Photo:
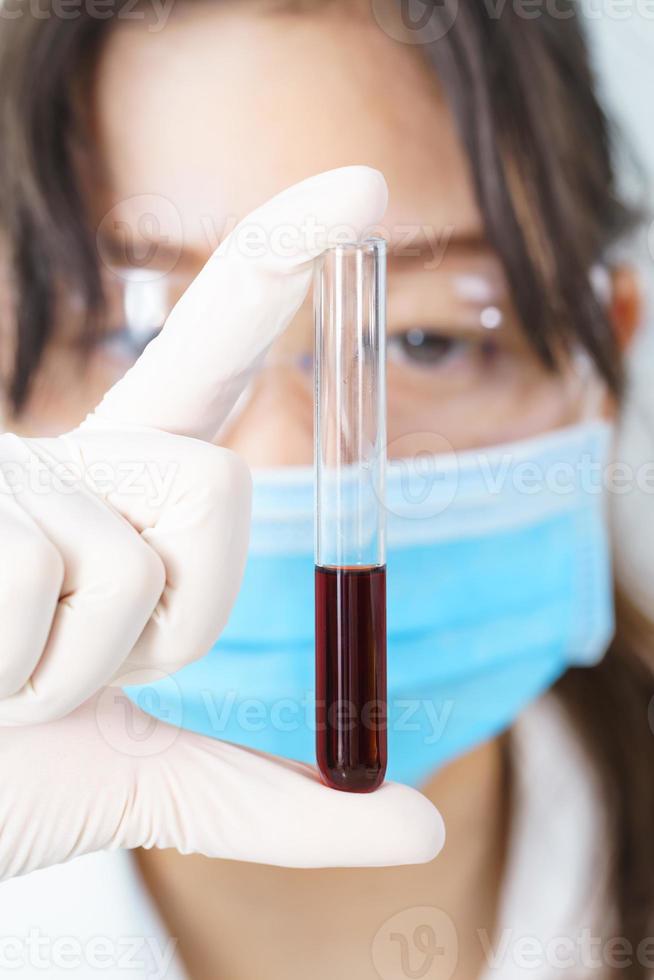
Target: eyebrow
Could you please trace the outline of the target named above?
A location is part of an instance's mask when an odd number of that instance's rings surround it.
[[[446,254],[462,257],[490,255],[493,250],[481,231],[470,231],[457,235],[453,226],[444,225],[441,230],[430,229],[425,225],[395,226],[403,229],[397,237],[388,239],[387,254],[389,262],[401,261],[404,265],[428,259],[441,261]],[[160,263],[179,271],[198,269],[207,261],[208,255],[200,251],[159,239],[153,238],[147,242]],[[110,259],[116,263],[127,262],[125,245],[116,237],[108,235],[104,242],[104,247]],[[143,262],[142,267],[156,268],[155,262]]]
[[[424,258],[426,254],[433,258],[438,255],[443,257],[445,253],[466,256],[483,256],[492,253],[492,248],[482,233],[472,232],[457,235],[454,228],[446,225],[436,233],[425,233],[424,227],[415,226],[415,231],[407,229],[406,233],[389,240],[387,251],[389,260],[396,259],[412,260]]]
[[[103,250],[112,262],[117,266],[123,263],[129,266],[133,265],[139,268],[156,268],[157,264],[172,268],[173,270],[191,268],[196,268],[203,265],[208,257],[180,244],[171,244],[168,240],[153,238],[141,243],[153,254],[153,259],[140,262],[130,262],[125,244],[119,237],[111,235],[103,239]]]

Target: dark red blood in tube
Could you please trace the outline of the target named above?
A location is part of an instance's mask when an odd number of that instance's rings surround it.
[[[387,761],[386,627],[386,566],[338,568],[316,566],[315,576],[317,762],[323,779],[331,788],[352,792],[371,792],[383,782]]]

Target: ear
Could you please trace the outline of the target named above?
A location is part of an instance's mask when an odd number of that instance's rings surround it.
[[[642,296],[638,276],[635,269],[626,265],[614,267],[611,271],[611,295],[608,306],[610,319],[621,351],[626,351],[630,345],[640,324],[643,305]]]

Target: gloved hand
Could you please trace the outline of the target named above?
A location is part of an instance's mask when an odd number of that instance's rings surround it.
[[[346,224],[359,232],[382,219],[387,189],[380,173],[360,166],[325,173],[290,188],[253,213],[226,239],[173,310],[161,334],[79,428],[60,439],[22,439],[10,434],[0,436],[0,723],[0,783],[0,877],[15,875],[106,847],[176,847],[179,851],[293,866],[376,865],[427,861],[442,847],[442,825],[437,811],[418,792],[390,783],[373,795],[358,796],[326,790],[312,769],[182,731],[141,714],[112,683],[147,681],[153,672],[171,672],[204,654],[219,636],[238,591],[247,551],[251,488],[247,467],[234,453],[209,444],[268,349],[300,307],[311,280],[311,262],[330,241],[330,230]],[[255,235],[261,253],[257,259],[243,250]]]

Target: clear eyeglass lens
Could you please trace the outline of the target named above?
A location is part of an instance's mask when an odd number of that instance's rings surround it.
[[[106,277],[104,285],[108,311],[106,327],[102,337],[103,348],[109,353],[133,361],[137,359],[151,340],[159,333],[173,307],[188,285],[186,277],[164,274],[152,270],[126,269],[114,270]]]
[[[526,340],[525,333],[507,297],[508,291],[495,272],[486,279],[459,262],[455,267],[422,272],[404,288],[389,277],[387,356],[387,424],[389,457],[486,447],[525,438],[573,423],[588,412],[588,404],[598,404],[598,382],[586,359],[575,356],[562,360],[562,370],[553,373],[544,366]],[[105,337],[106,350],[130,365],[160,329],[189,282],[174,275],[141,275],[130,270],[111,279],[109,325]],[[265,370],[283,372],[293,381],[294,411],[298,411],[298,388],[304,392],[303,410],[311,419],[313,360],[310,304],[298,313],[298,322],[269,354]],[[296,325],[301,342],[288,343]]]

